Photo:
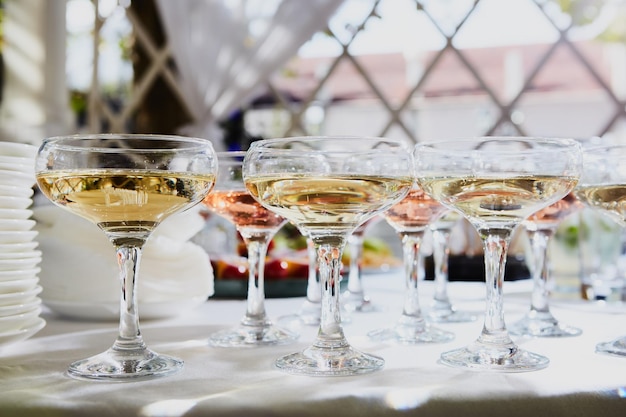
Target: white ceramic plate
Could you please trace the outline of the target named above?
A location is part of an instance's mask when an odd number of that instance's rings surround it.
[[[30,231],[0,231],[0,244],[24,243],[31,242],[37,236],[38,232],[32,230]]]
[[[0,170],[20,172],[20,173],[24,173],[34,178],[34,160],[32,164],[27,164],[9,163],[0,161]]]
[[[0,271],[11,271],[27,269],[35,269],[42,260],[42,257],[32,257],[34,258],[12,259],[0,259]]]
[[[33,278],[19,279],[14,280],[0,281],[0,294],[4,294],[18,292],[23,292],[35,287],[40,280],[36,277]]]
[[[40,258],[42,255],[42,251],[38,250],[29,250],[27,251],[4,252],[0,251],[0,260],[6,260],[17,259],[15,260],[23,259],[27,259]]]
[[[38,247],[39,243],[38,241],[28,241],[30,242],[18,243],[0,243],[0,253],[4,254],[13,253],[29,253],[34,251]]]
[[[14,185],[10,185],[0,184],[0,196],[12,197],[31,198],[34,193],[34,187],[19,187]]]
[[[0,219],[12,219],[23,220],[28,219],[33,215],[33,211],[29,209],[12,209],[0,208]]]
[[[21,186],[26,187],[33,187],[36,181],[34,173],[30,174],[24,173],[19,171],[15,171],[0,169],[0,184],[9,185]]]
[[[0,306],[0,317],[5,316],[11,315],[18,314],[34,309],[42,304],[41,298],[37,297],[31,300],[31,301],[19,304],[3,306]]]
[[[36,224],[36,220],[26,219],[6,219],[0,218],[0,231],[28,231],[32,229]]]
[[[5,156],[9,156],[27,158],[35,158],[37,151],[37,147],[33,145],[15,142],[0,142],[0,154]]]
[[[32,309],[28,311],[22,313],[0,317],[0,333],[8,332],[21,329],[26,326],[35,321],[36,318],[38,318],[42,310],[41,306],[37,306]]]
[[[0,281],[4,281],[20,279],[25,279],[32,278],[36,277],[39,272],[41,272],[41,268],[37,267],[38,268],[15,270],[17,271],[0,271]]]
[[[87,300],[83,302],[57,301],[49,300],[44,298],[43,303],[49,307],[55,313],[63,317],[81,320],[108,321],[119,321],[119,303],[94,303]],[[202,297],[197,297],[191,299],[177,300],[149,303],[139,303],[139,321],[169,318],[178,316],[206,302],[206,298]]]
[[[39,285],[27,291],[5,294],[0,294],[0,306],[14,305],[26,303],[31,301],[42,291],[42,287]]]
[[[28,325],[16,330],[8,332],[0,333],[0,345],[5,345],[16,342],[24,340],[32,336],[42,329],[46,325],[46,321],[41,318],[37,318],[33,323],[29,323]]]
[[[0,260],[7,259],[27,259],[38,258],[42,256],[42,251],[40,250],[30,249],[32,250],[27,250],[8,252],[4,252],[0,249]]]
[[[0,155],[0,163],[5,164],[14,164],[31,166],[34,170],[35,162],[35,161],[34,157],[28,157],[8,156],[4,154]]]
[[[0,207],[4,208],[13,209],[26,209],[31,206],[33,202],[31,198],[24,197],[8,196],[0,196]]]

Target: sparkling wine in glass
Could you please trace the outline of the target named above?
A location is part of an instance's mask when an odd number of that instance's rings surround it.
[[[622,227],[626,227],[626,145],[615,144],[586,148],[584,153],[583,175],[575,191],[576,196],[587,206],[606,215],[619,223]],[[596,344],[596,352],[611,355],[626,357],[626,335],[607,341]]]
[[[559,337],[576,336],[582,333],[581,329],[563,323],[557,320],[549,309],[550,277],[548,257],[548,245],[560,222],[566,217],[582,208],[582,204],[573,193],[568,193],[564,198],[549,206],[536,212],[523,222],[531,244],[533,264],[531,269],[533,284],[530,309],[524,317],[509,326],[510,333],[514,335],[536,337]]]
[[[448,342],[454,338],[454,334],[429,325],[422,314],[419,300],[418,283],[424,280],[425,276],[424,256],[420,249],[424,234],[428,229],[429,225],[448,210],[427,194],[415,184],[413,187],[406,196],[383,214],[385,218],[398,234],[401,240],[403,249],[403,260],[405,272],[405,295],[402,313],[399,319],[392,327],[373,330],[367,334],[371,339],[381,341],[390,341],[403,344],[434,343]]]
[[[455,211],[449,210],[435,221],[430,224],[430,229],[432,234],[433,248],[434,272],[434,293],[433,298],[430,304],[430,308],[426,311],[425,316],[429,321],[441,323],[446,323],[469,322],[476,320],[476,315],[472,313],[456,309],[450,300],[448,293],[449,274],[448,273],[450,246],[450,236],[453,228],[461,218],[461,215]]]
[[[317,337],[311,346],[303,350],[277,359],[275,364],[278,368],[291,373],[322,376],[351,375],[376,371],[384,365],[383,358],[358,351],[349,344],[342,329],[339,296],[339,284],[342,253],[349,236],[361,223],[387,209],[405,196],[413,183],[411,154],[402,142],[383,138],[345,137],[302,137],[298,138],[271,139],[254,142],[248,151],[244,163],[244,180],[249,190],[264,206],[291,221],[313,241],[316,249],[321,288],[321,317]]]
[[[298,335],[291,331],[275,326],[266,314],[265,303],[264,278],[265,260],[269,243],[278,230],[286,223],[285,218],[261,206],[245,188],[242,175],[242,165],[245,152],[241,151],[217,152],[219,168],[214,191],[205,198],[204,203],[208,209],[233,223],[245,243],[247,250],[249,278],[248,277],[247,308],[244,316],[237,327],[216,332],[209,337],[209,342],[212,346],[232,347],[283,344],[296,340]]]
[[[451,140],[418,144],[414,151],[418,183],[427,193],[447,207],[457,210],[475,227],[483,243],[486,275],[486,306],[483,330],[477,340],[465,347],[446,352],[441,355],[442,363],[452,366],[480,370],[515,372],[528,371],[544,368],[549,364],[548,358],[522,349],[511,339],[504,320],[503,299],[504,267],[513,230],[534,213],[558,201],[571,192],[580,177],[582,153],[580,144],[574,140],[560,139],[513,137],[486,137],[482,138]]]
[[[124,381],[168,375],[182,369],[182,360],[156,353],[146,347],[140,332],[136,285],[143,246],[155,228],[168,216],[189,208],[202,201],[213,187],[217,168],[217,161],[211,143],[203,139],[156,135],[104,134],[55,137],[44,140],[38,152],[36,163],[37,184],[45,196],[57,205],[96,224],[106,235],[115,249],[120,271],[121,286],[119,335],[110,349],[98,355],[72,363],[68,370],[69,375],[83,379]]]

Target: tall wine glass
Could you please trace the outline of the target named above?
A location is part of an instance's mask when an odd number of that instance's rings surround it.
[[[483,330],[477,340],[466,347],[443,353],[440,360],[446,365],[475,369],[513,372],[530,371],[546,367],[549,362],[547,357],[520,349],[510,337],[504,321],[502,290],[506,257],[513,230],[533,213],[554,203],[569,193],[577,183],[581,169],[581,147],[577,141],[565,139],[495,137],[485,137],[466,140],[455,140],[418,144],[415,149],[417,181],[427,193],[448,207],[459,211],[477,230],[483,242],[486,274],[486,309]]]
[[[217,332],[209,336],[209,342],[212,346],[233,347],[282,344],[294,341],[299,336],[295,333],[275,326],[267,316],[265,308],[264,273],[268,244],[276,233],[286,222],[284,218],[260,205],[248,192],[244,184],[242,174],[242,165],[245,152],[241,151],[217,152],[219,168],[214,191],[205,198],[204,203],[210,210],[233,223],[246,245],[249,271],[246,311],[238,326]]]
[[[362,280],[362,266],[364,238],[367,229],[379,221],[382,217],[376,216],[367,220],[356,228],[352,234],[348,238],[348,245],[350,252],[350,260],[349,264],[347,288],[341,295],[341,300],[344,310],[351,312],[372,312],[377,310],[376,306],[365,292]]]
[[[171,214],[182,211],[202,201],[213,186],[217,168],[217,161],[211,143],[202,139],[155,135],[79,135],[45,139],[40,148],[36,161],[37,183],[45,196],[59,206],[85,218],[100,227],[114,246],[120,270],[121,288],[119,334],[112,347],[103,353],[71,364],[67,373],[74,377],[101,380],[127,380],[168,375],[181,369],[184,364],[181,360],[156,353],[146,347],[139,328],[136,285],[143,245],[157,226]]]
[[[422,314],[419,300],[418,283],[424,280],[425,276],[424,256],[420,249],[423,237],[430,224],[443,214],[447,209],[429,196],[417,185],[413,185],[406,197],[386,211],[383,216],[401,238],[403,250],[403,260],[405,272],[405,295],[403,309],[400,319],[392,327],[377,329],[367,333],[371,339],[381,341],[389,341],[407,344],[448,342],[454,338],[454,334],[429,325]]]
[[[548,245],[559,224],[564,218],[580,209],[582,204],[573,193],[569,193],[564,198],[549,206],[536,212],[523,222],[531,243],[533,264],[531,269],[533,284],[530,309],[524,317],[512,324],[509,328],[511,334],[522,336],[541,337],[559,337],[576,336],[582,333],[581,329],[563,323],[557,320],[549,309],[550,277],[548,257]]]
[[[622,227],[626,227],[626,145],[609,145],[590,148],[584,150],[584,165],[583,176],[575,192],[576,196],[586,205],[608,216],[618,222]],[[626,334],[613,340],[596,344],[596,352],[626,357]]]
[[[301,137],[256,141],[249,149],[244,162],[244,180],[250,192],[267,208],[288,219],[313,240],[316,249],[322,296],[321,320],[316,340],[305,350],[278,358],[275,366],[287,372],[311,375],[351,375],[375,371],[383,366],[384,359],[355,350],[345,338],[341,323],[339,287],[342,252],[349,236],[359,224],[385,210],[405,196],[412,184],[412,157],[403,142],[380,138],[346,137]]]
[[[459,213],[455,211],[449,210],[435,221],[430,224],[433,244],[434,274],[434,286],[435,288],[433,298],[430,304],[430,308],[426,311],[425,316],[429,321],[441,323],[447,323],[470,322],[476,320],[476,315],[472,313],[456,309],[451,302],[448,293],[448,289],[449,277],[448,273],[450,246],[450,240],[451,230],[461,217]]]

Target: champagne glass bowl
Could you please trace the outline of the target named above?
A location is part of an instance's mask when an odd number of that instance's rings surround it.
[[[119,334],[111,348],[101,354],[72,363],[68,370],[69,375],[81,379],[123,381],[168,375],[182,369],[182,360],[156,353],[146,347],[140,332],[136,287],[142,248],[154,229],[167,217],[201,202],[212,189],[217,171],[217,160],[211,143],[203,139],[158,135],[104,134],[100,135],[82,135],[48,138],[41,145],[36,160],[36,174],[37,182],[44,195],[57,205],[96,224],[106,235],[114,247],[120,269],[120,317]]]
[[[626,226],[626,144],[615,144],[586,148],[584,152],[583,176],[575,190],[576,196],[587,206],[608,216],[624,227]],[[596,344],[596,352],[611,355],[626,357],[626,335],[607,341]]]
[[[384,365],[384,359],[355,350],[348,342],[342,330],[339,297],[341,256],[349,236],[359,225],[390,207],[405,196],[413,183],[411,154],[403,142],[380,138],[348,137],[301,137],[263,140],[253,143],[246,155],[243,174],[247,188],[262,205],[286,218],[296,225],[315,244],[322,293],[319,331],[313,344],[304,350],[277,359],[276,366],[286,372],[320,376],[351,375],[375,371]]]
[[[549,362],[548,358],[519,348],[510,337],[504,321],[502,287],[504,279],[504,269],[508,247],[513,230],[532,214],[560,200],[574,188],[580,176],[582,165],[582,151],[579,143],[573,140],[563,139],[512,137],[484,137],[470,139],[448,140],[417,144],[414,150],[417,181],[426,192],[446,206],[461,213],[475,228],[483,241],[486,275],[486,305],[483,329],[477,340],[465,347],[446,352],[441,355],[442,363],[452,366],[480,370],[515,372],[530,371],[546,367]]]

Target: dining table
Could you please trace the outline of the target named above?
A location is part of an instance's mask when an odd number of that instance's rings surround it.
[[[482,416],[626,416],[626,357],[595,353],[595,344],[626,335],[626,305],[622,302],[590,302],[571,295],[552,295],[551,310],[558,319],[583,330],[581,336],[556,338],[513,338],[520,347],[547,356],[551,363],[544,369],[530,372],[502,373],[449,367],[438,362],[441,352],[469,344],[477,338],[482,330],[485,307],[485,284],[479,280],[470,282],[454,281],[448,284],[449,297],[457,309],[476,313],[478,319],[472,322],[431,324],[455,333],[451,342],[410,345],[371,341],[366,334],[371,330],[391,326],[400,318],[405,294],[403,269],[393,269],[369,272],[363,276],[363,285],[375,308],[370,312],[345,312],[342,317],[344,334],[354,348],[383,357],[386,365],[379,371],[354,376],[320,377],[288,374],[273,366],[276,358],[305,348],[311,344],[319,329],[315,326],[294,324],[289,318],[297,314],[305,299],[300,296],[267,298],[266,312],[274,322],[288,324],[300,333],[299,339],[289,344],[259,347],[231,348],[211,347],[207,342],[210,333],[235,325],[244,314],[247,302],[241,297],[212,297],[196,306],[165,317],[141,319],[141,331],[146,344],[153,350],[183,359],[184,367],[180,372],[162,378],[117,382],[78,380],[67,375],[66,369],[71,362],[103,351],[111,345],[117,333],[119,323],[115,320],[63,316],[44,305],[42,315],[47,325],[32,338],[0,347],[0,416],[131,416],[154,417],[221,416],[307,416]],[[505,322],[509,323],[523,316],[529,309],[532,284],[530,278],[503,283]],[[427,312],[434,293],[433,281],[419,282],[419,294],[422,311]]]

